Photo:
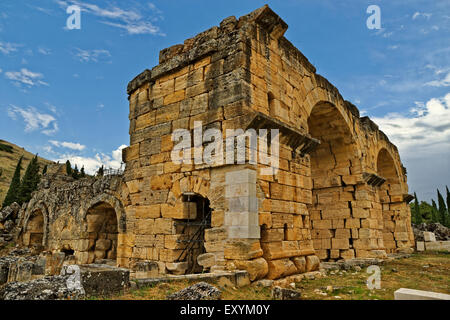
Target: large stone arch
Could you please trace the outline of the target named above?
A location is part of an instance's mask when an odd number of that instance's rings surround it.
[[[357,194],[363,186],[359,184],[362,168],[362,156],[359,144],[354,134],[347,114],[333,104],[319,100],[309,113],[308,124],[309,135],[321,141],[320,145],[310,153],[310,162],[312,186],[313,202],[310,208],[310,212],[312,223],[312,237],[315,249],[321,259],[354,258],[355,254],[353,247],[353,240],[357,238],[356,233],[361,227],[361,223],[357,214]]]
[[[378,195],[382,210],[383,218],[383,240],[385,248],[389,252],[394,252],[398,249],[406,248],[410,246],[411,234],[410,208],[405,200],[406,189],[405,191],[402,177],[403,173],[396,160],[396,158],[388,148],[381,147],[378,152],[376,158],[376,169],[377,175],[385,179],[384,183],[378,187]]]
[[[81,217],[84,222],[90,208],[94,207],[94,206],[103,202],[108,204],[114,209],[116,214],[117,220],[118,229],[119,233],[126,233],[126,216],[124,208],[122,202],[114,196],[106,193],[98,195],[91,200],[83,207]]]
[[[28,247],[31,243],[26,238],[30,236],[27,233],[31,232],[28,229],[33,220],[36,218],[40,219],[40,215],[42,215],[42,246],[45,248],[47,245],[49,229],[49,215],[47,206],[42,200],[35,203],[31,203],[28,205],[24,215],[23,226],[19,235],[20,242]]]

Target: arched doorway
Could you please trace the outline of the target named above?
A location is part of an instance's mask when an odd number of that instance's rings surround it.
[[[103,202],[99,202],[88,209],[86,216],[87,230],[87,240],[88,244],[85,248],[88,254],[86,263],[92,263],[107,259],[116,261],[117,255],[118,229],[117,215],[114,208],[109,203]]]
[[[406,223],[401,219],[403,210],[406,205],[403,198],[403,194],[399,176],[393,158],[387,150],[383,148],[379,151],[377,159],[377,174],[386,180],[378,189],[379,200],[382,206],[383,220],[383,241],[387,252],[394,252],[398,246],[396,241],[398,241],[400,246],[404,242],[408,242],[408,233]]]
[[[310,208],[310,216],[312,223],[312,237],[315,250],[320,259],[349,259],[355,257],[354,240],[358,238],[358,230],[361,226],[360,218],[354,215],[356,202],[355,193],[360,186],[357,186],[358,177],[361,173],[361,162],[356,145],[347,123],[336,107],[328,103],[317,104],[313,109],[308,120],[309,132],[313,138],[319,139],[321,143],[310,155],[310,162],[312,186],[312,204]]]
[[[43,243],[44,239],[44,231],[45,221],[43,213],[41,209],[37,209],[31,213],[25,228],[22,238],[23,243],[25,246],[39,248],[37,249],[42,249],[44,245]]]
[[[196,218],[179,220],[176,224],[177,228],[177,233],[182,235],[181,246],[183,248],[176,262],[186,262],[187,264],[186,274],[199,273],[204,272],[204,266],[199,265],[197,258],[201,255],[206,252],[205,243],[205,231],[211,227],[211,220],[212,210],[210,206],[210,202],[207,198],[195,193],[183,193],[182,200],[187,210],[194,210],[196,214],[187,214],[188,217],[194,216]]]

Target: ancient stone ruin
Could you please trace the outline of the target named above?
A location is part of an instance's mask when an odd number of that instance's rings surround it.
[[[129,83],[130,146],[123,150],[124,173],[74,181],[57,170],[46,175],[39,190],[21,213],[16,239],[23,245],[43,251],[49,256],[62,254],[76,264],[108,263],[132,270],[134,276],[144,277],[230,270],[247,270],[252,281],[263,278],[274,279],[318,269],[320,261],[359,258],[383,258],[389,253],[410,251],[415,240],[411,228],[407,177],[397,149],[368,117],[360,117],[357,107],[343,99],[338,90],[318,73],[306,57],[283,36],[288,27],[267,5],[245,16],[225,18],[220,24],[184,42],[161,51],[158,66],[144,71]],[[192,153],[181,164],[173,160],[174,146],[180,142],[171,135],[180,129],[205,132],[208,128],[223,132],[242,129],[245,134],[266,129],[279,129],[279,163],[275,174],[262,174],[270,165],[262,161],[252,162],[251,155],[255,145],[245,144],[244,163],[196,161],[208,144],[203,141],[191,141]],[[242,149],[232,148],[231,157],[242,155]]]

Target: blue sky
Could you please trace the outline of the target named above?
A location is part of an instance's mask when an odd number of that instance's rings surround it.
[[[0,138],[13,142],[46,158],[63,161],[70,159],[73,164],[85,165],[88,171],[93,171],[101,162],[112,167],[120,164],[120,148],[128,144],[128,104],[125,85],[145,68],[150,68],[157,64],[160,50],[183,41],[233,15],[239,17],[267,3],[290,25],[286,36],[316,66],[317,70],[339,89],[344,98],[358,106],[362,114],[372,117],[398,146],[404,163],[408,170],[410,191],[417,191],[420,199],[429,199],[435,196],[435,189],[450,184],[450,2],[446,0],[393,0],[303,1],[299,0],[267,1],[247,0],[209,1],[189,0],[139,1],[1,0],[0,8]],[[66,29],[67,7],[77,3],[81,8],[81,30]],[[381,10],[381,30],[369,30],[366,25],[368,5],[378,5]]]

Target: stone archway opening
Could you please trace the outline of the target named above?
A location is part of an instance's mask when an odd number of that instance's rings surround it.
[[[310,208],[310,216],[312,223],[312,237],[315,250],[320,259],[326,260],[355,258],[354,239],[358,238],[357,231],[361,226],[360,219],[354,217],[355,196],[358,173],[361,174],[361,165],[356,146],[354,140],[347,124],[336,107],[328,103],[317,104],[313,109],[308,120],[309,134],[322,142],[310,155],[310,161],[312,188],[312,204]]]
[[[195,193],[185,193],[182,200],[187,210],[195,211],[195,214],[191,213],[187,214],[187,216],[192,218],[177,222],[178,233],[182,234],[182,251],[177,261],[183,261],[187,263],[186,274],[199,273],[204,271],[205,267],[200,265],[198,261],[198,257],[206,252],[205,243],[205,231],[211,227],[211,219],[212,211],[209,199]]]
[[[32,212],[30,216],[24,232],[22,238],[23,244],[28,247],[31,247],[42,250],[44,247],[43,243],[44,237],[44,228],[45,222],[43,213],[41,209],[37,209]]]
[[[396,240],[401,241],[408,241],[407,230],[407,225],[403,226],[400,220],[401,212],[401,208],[404,206],[403,195],[399,176],[393,159],[389,152],[385,149],[381,149],[377,158],[377,174],[385,179],[385,182],[378,188],[378,196],[382,207],[383,221],[383,242],[387,252],[391,253],[396,251],[397,245]]]
[[[117,215],[114,208],[108,203],[104,202],[100,202],[89,208],[86,215],[87,229],[87,239],[83,240],[87,242],[84,261],[81,263],[92,263],[105,262],[105,260],[111,260],[116,261],[117,257],[118,229]]]

